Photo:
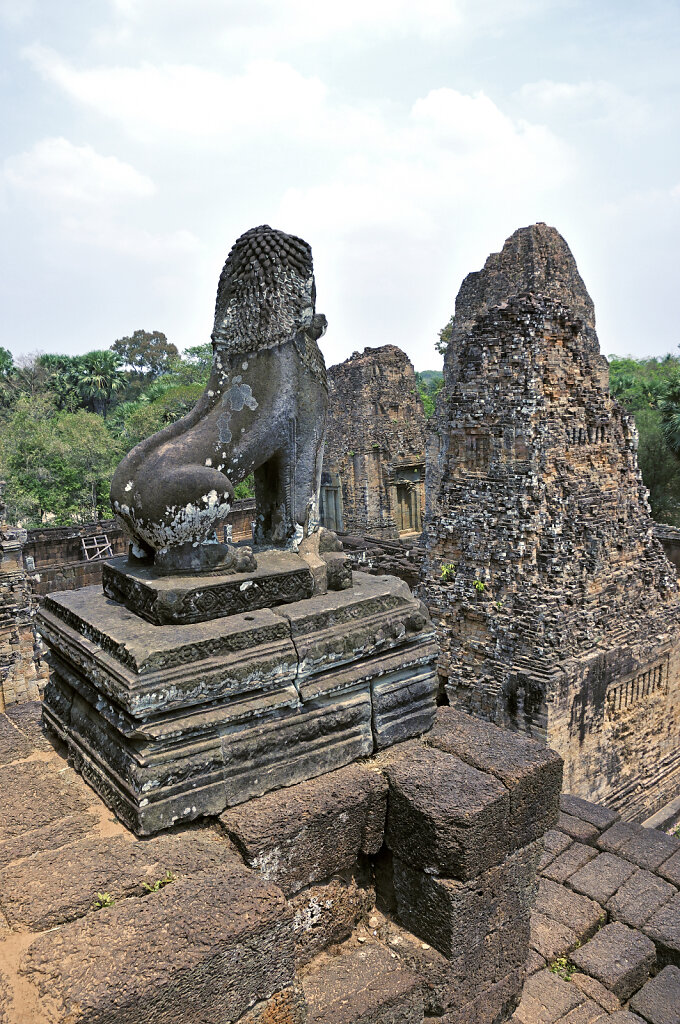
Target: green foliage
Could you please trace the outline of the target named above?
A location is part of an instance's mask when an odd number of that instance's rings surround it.
[[[95,350],[80,356],[36,353],[15,363],[9,351],[0,348],[0,472],[7,482],[5,493],[10,520],[29,527],[48,522],[57,525],[86,522],[110,514],[108,495],[112,473],[123,455],[137,443],[190,412],[202,393],[211,373],[212,345],[193,346],[181,355],[161,332],[136,331],[130,337],[119,339],[109,350]],[[235,486],[235,498],[250,498],[255,493],[253,476]]]
[[[451,339],[454,319],[454,313],[443,329],[439,330],[439,341],[435,343],[435,348],[440,354],[444,355]]]
[[[484,582],[478,579],[474,579],[473,586],[477,594],[482,594],[485,590],[485,586]]]
[[[13,521],[22,521],[28,526],[40,525],[47,514],[55,525],[90,521],[109,513],[108,494],[111,474],[124,452],[111,436],[101,416],[80,410],[74,413],[57,410],[48,395],[33,399],[22,397],[17,401],[0,434],[0,469],[7,482],[6,493],[8,512]]]
[[[176,346],[168,341],[166,336],[163,332],[157,331],[148,332],[144,330],[135,330],[133,334],[116,340],[111,346],[111,350],[119,356],[121,362],[128,370],[144,379],[153,379],[168,371],[173,360],[177,358],[179,354]]]
[[[554,960],[550,965],[550,971],[556,974],[564,980],[569,981],[576,970],[576,967],[565,955]]]
[[[151,893],[156,892],[167,885],[175,881],[175,877],[171,871],[167,870],[164,877],[155,881],[152,883],[142,883],[142,886],[147,893]]]
[[[252,473],[241,482],[235,485],[234,490],[234,496],[236,500],[242,500],[254,497],[255,496],[254,483],[254,475]]]
[[[14,363],[12,355],[7,349],[0,347],[0,376],[6,376],[11,372],[14,367]]]
[[[441,572],[440,579],[444,582],[449,582],[455,578],[456,571],[456,567],[454,563],[444,563],[441,567]]]
[[[443,373],[440,371],[422,371],[416,373],[416,382],[419,394],[422,401],[426,418],[430,418],[435,411],[436,398],[443,386]]]
[[[620,359],[613,356],[610,361],[610,391],[634,417],[639,435],[638,459],[644,483],[650,493],[650,504],[653,518],[658,521],[680,526],[680,362],[676,356],[669,355],[659,359],[636,360],[631,358]]]
[[[97,892],[93,904],[93,909],[100,909],[112,906],[116,900],[107,892],[103,893]]]

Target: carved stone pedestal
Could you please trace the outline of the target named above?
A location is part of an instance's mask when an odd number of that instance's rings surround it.
[[[122,566],[107,569],[107,579],[126,587],[125,604],[110,599],[96,586],[49,596],[40,615],[40,629],[50,649],[52,675],[45,694],[44,720],[65,741],[74,764],[123,822],[139,834],[150,834],[181,822],[216,813],[266,792],[323,774],[431,728],[436,706],[436,653],[432,626],[422,605],[398,578],[354,574],[353,588],[295,601],[284,587],[274,607],[256,607],[200,622],[153,624],[127,607],[139,572],[127,575]],[[248,595],[255,585],[226,590],[208,576],[203,594],[216,586],[218,594]],[[200,601],[193,582],[177,578],[175,592]],[[258,588],[272,596],[277,588],[258,570]],[[304,586],[292,568],[294,585]],[[285,577],[289,566],[276,567]],[[145,597],[144,615],[151,606]]]

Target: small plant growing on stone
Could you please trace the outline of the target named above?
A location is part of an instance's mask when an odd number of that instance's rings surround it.
[[[104,893],[98,892],[95,897],[93,906],[96,910],[112,906],[115,902],[113,897],[107,892]]]
[[[571,977],[576,971],[576,967],[565,955],[554,960],[550,965],[550,971],[556,974],[564,980],[569,981]]]
[[[477,594],[481,594],[485,591],[485,586],[484,582],[476,578],[473,584],[475,590]]]
[[[354,457],[355,453],[353,450],[352,450],[347,453],[350,458]]]
[[[495,602],[495,606],[496,610],[500,611],[502,610],[504,606],[504,602],[500,600]]]
[[[446,563],[441,566],[441,577],[440,577],[443,582],[449,582],[453,579],[455,575],[456,567],[454,563]]]
[[[157,880],[152,883],[142,883],[143,887],[147,893],[157,892],[158,891],[165,886],[175,881],[174,875],[168,870],[163,878]]]

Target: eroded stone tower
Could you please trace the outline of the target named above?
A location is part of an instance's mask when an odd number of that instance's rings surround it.
[[[371,535],[396,540],[400,535],[421,533],[425,496],[425,415],[417,389],[413,366],[404,352],[396,346],[387,345],[376,348],[367,348],[328,370],[329,408],[321,494],[321,512],[323,524],[333,530]]]
[[[440,665],[450,703],[500,724],[545,738],[565,759],[565,790],[615,805],[626,818],[643,817],[674,796],[680,776],[680,602],[676,574],[653,535],[649,506],[636,459],[637,437],[633,420],[609,394],[608,364],[599,351],[593,306],[567,244],[556,230],[541,223],[516,231],[480,271],[467,276],[458,295],[444,367],[445,382],[428,448],[427,601],[438,622],[442,653]]]

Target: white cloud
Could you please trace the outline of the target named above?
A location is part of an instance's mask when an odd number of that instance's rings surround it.
[[[128,164],[112,156],[103,156],[88,145],[77,146],[64,138],[46,138],[36,143],[29,151],[9,157],[4,161],[3,170],[4,181],[11,188],[54,204],[83,205],[96,205],[106,201],[153,196],[155,190],[153,181]]]
[[[144,63],[137,67],[96,67],[80,71],[54,51],[35,44],[23,52],[37,71],[76,101],[121,124],[132,134],[145,139],[163,137],[176,141],[180,137],[217,137],[226,145],[243,142],[244,138],[265,132],[309,134],[324,105],[326,90],[319,78],[303,76],[288,64],[272,61],[253,61],[242,74],[229,76],[194,65]]]
[[[35,0],[0,0],[0,19],[9,25],[15,27],[21,26],[24,23],[33,15],[35,8]]]
[[[540,110],[544,116],[561,117],[569,116],[578,120],[588,120],[601,123],[605,122],[626,132],[648,128],[655,119],[654,112],[646,101],[623,90],[613,83],[602,80],[592,80],[568,82],[544,79],[535,82],[525,83],[516,95],[535,112]]]

